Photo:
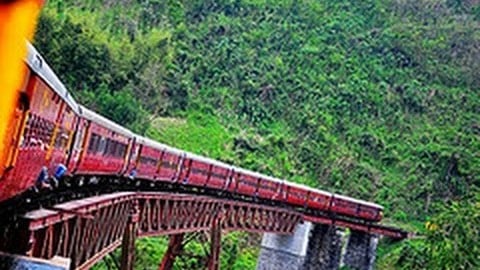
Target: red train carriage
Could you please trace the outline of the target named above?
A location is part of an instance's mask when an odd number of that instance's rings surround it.
[[[359,217],[364,219],[369,220],[379,221],[382,217],[383,207],[379,205],[356,199],[336,194],[332,198],[332,202],[329,211],[335,212],[343,215],[355,217]]]
[[[180,167],[180,163],[182,162],[183,157],[183,153],[179,150],[165,145],[161,145],[162,149],[160,155],[157,174],[157,179],[160,181],[165,181],[172,182],[177,181]]]
[[[238,169],[238,177],[236,178],[235,189],[237,193],[244,195],[256,197],[258,196],[258,188],[260,181],[260,176],[249,171],[242,169]]]
[[[288,182],[284,187],[284,189],[286,193],[286,198],[285,200],[288,204],[300,206],[307,206],[307,201],[309,193],[309,192],[304,185],[300,185],[295,183]]]
[[[261,174],[258,190],[259,197],[266,199],[280,199],[281,191],[283,180],[278,179],[273,177],[262,175]]]
[[[146,138],[136,136],[134,145],[132,147],[132,153],[134,153],[130,161],[129,171],[130,173],[135,170],[136,177],[143,179],[158,179],[159,162],[162,155],[162,148],[159,143]]]
[[[225,190],[227,187],[229,179],[231,172],[231,166],[228,165],[224,163],[220,162],[217,161],[210,164],[212,165],[207,176],[205,186],[212,189]]]
[[[329,208],[333,194],[331,193],[313,189],[312,190],[309,195],[307,206],[312,209],[325,209],[325,210]]]
[[[77,167],[75,169],[75,173],[79,175],[121,175],[125,173],[131,145],[133,138],[133,133],[117,124],[84,107],[81,107],[81,116],[88,124],[82,125],[83,130],[79,128],[76,134],[83,134],[83,147]]]
[[[383,217],[383,207],[373,203],[363,202],[359,207],[360,217],[361,217],[368,220],[380,221]]]
[[[182,173],[180,177],[184,184],[200,187],[206,187],[213,168],[215,165],[219,165],[220,163],[216,161],[190,153],[186,153],[184,164],[185,164]]]
[[[3,165],[6,169],[0,180],[0,202],[16,195],[35,185],[38,179],[46,180],[49,175],[53,175],[58,165],[67,163],[68,153],[73,136],[74,127],[77,120],[78,106],[69,94],[64,86],[34,47],[28,44],[28,55],[26,61],[29,70],[25,79],[20,100],[18,101],[15,122],[11,124],[14,134],[13,138],[10,142],[8,160]]]
[[[132,156],[130,160],[129,171],[131,176],[132,171],[135,170],[135,177],[146,179],[164,181],[170,182],[175,181],[179,178],[179,173],[184,169],[180,166],[180,162],[186,163],[185,162],[183,153],[179,150],[144,137],[136,136],[135,142],[132,148]]]

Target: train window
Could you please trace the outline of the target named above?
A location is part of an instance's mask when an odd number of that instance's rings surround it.
[[[154,158],[149,158],[148,161],[151,166],[156,166],[157,162],[158,161]]]
[[[208,172],[205,170],[200,168],[196,168],[194,167],[192,168],[191,169],[191,173],[196,174],[207,175]]]
[[[118,144],[117,142],[112,140],[111,143],[110,153],[112,156],[116,156],[117,148],[118,148]]]
[[[108,150],[105,152],[109,155],[115,157],[122,157],[124,154],[126,150],[126,146],[123,144],[113,140],[108,139]]]
[[[102,155],[106,155],[108,154],[107,150],[108,152],[108,138],[102,137],[103,145],[103,146],[99,151],[100,154]]]
[[[54,125],[48,122],[48,121],[33,114],[29,114],[23,135],[21,139],[21,147],[43,147],[49,143],[53,134]]]
[[[69,135],[69,131],[66,129],[61,127],[58,132],[55,139],[55,148],[60,149],[62,149],[66,147],[68,143]]]
[[[112,155],[113,156],[118,157],[119,155],[119,150],[120,144],[118,142],[114,141],[113,140]]]
[[[105,154],[106,145],[106,141],[105,137],[100,137],[100,141],[99,145],[97,149],[97,152],[103,154],[101,155]]]
[[[89,141],[88,148],[88,153],[93,153],[95,149],[96,140],[97,138],[96,134],[92,134]]]
[[[94,133],[92,133],[89,143],[88,150],[89,153],[94,153],[99,152],[99,150],[101,142],[101,137],[98,135]]]
[[[113,151],[113,155],[116,157],[122,156],[121,155],[121,144],[117,142],[115,142]]]
[[[110,143],[111,145],[110,141],[112,141],[108,138],[106,138],[105,140],[104,138],[105,144],[105,146],[103,150],[102,155],[110,155],[110,151],[109,153],[110,147]]]
[[[111,156],[115,156],[116,149],[117,145],[117,142],[113,140],[109,140],[109,145],[108,154]]]
[[[125,156],[127,149],[127,145],[125,144],[119,144],[118,150],[119,152],[118,151],[118,156],[121,157]]]
[[[117,142],[115,142],[115,146],[113,150],[113,155],[117,157],[123,156],[122,155],[122,151],[121,153],[122,148],[120,147],[123,145]]]
[[[112,150],[111,149],[112,153],[111,151],[112,156],[117,157],[118,157],[118,149],[120,146],[118,142],[117,141],[113,141]]]
[[[109,156],[115,156],[115,151],[117,143],[116,141],[109,139],[108,138],[107,144],[107,148],[108,148],[107,152]]]
[[[144,164],[149,165],[155,166],[157,162],[157,160],[153,158],[146,156],[141,156],[140,159],[140,163]]]
[[[107,149],[105,150],[105,154],[110,156],[117,157],[123,157],[125,154],[127,147],[126,145],[113,140],[108,140],[107,143]]]
[[[297,190],[293,189],[294,190],[290,189],[289,191],[289,195],[293,197],[299,198],[303,198],[304,197],[302,193]]]

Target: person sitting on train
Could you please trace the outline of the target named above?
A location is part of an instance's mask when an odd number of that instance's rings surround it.
[[[46,143],[44,143],[42,139],[38,138],[37,139],[36,133],[32,133],[30,137],[28,142],[28,146],[36,147],[38,146],[41,150],[46,151],[49,149],[49,145]]]
[[[55,172],[53,176],[52,177],[52,181],[55,187],[58,187],[59,185],[59,180],[65,175],[67,171],[67,167],[63,164],[61,163],[59,164],[58,164],[55,170]]]
[[[128,178],[132,180],[135,179],[135,178],[137,174],[137,172],[136,167],[134,167],[129,174]]]
[[[41,169],[40,173],[36,180],[34,187],[34,191],[37,192],[39,192],[39,190],[47,189],[51,189],[52,188],[50,183],[49,181],[48,168],[45,166],[44,165]]]

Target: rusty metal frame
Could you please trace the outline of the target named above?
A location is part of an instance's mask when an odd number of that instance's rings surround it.
[[[170,238],[168,248],[162,259],[162,261],[159,266],[158,270],[168,270],[173,268],[174,262],[176,257],[180,254],[183,249],[184,246],[183,241],[185,233],[181,233],[179,234],[175,234],[170,236]]]
[[[138,237],[179,234],[211,230],[211,251],[208,261],[209,269],[218,269],[221,231],[241,230],[251,232],[272,232],[280,234],[291,234],[302,219],[301,213],[277,207],[272,207],[259,204],[220,199],[203,196],[154,192],[120,192],[70,202],[57,205],[50,209],[40,209],[28,213],[21,218],[23,231],[17,235],[29,235],[23,240],[19,239],[16,253],[47,259],[57,256],[71,258],[71,269],[88,269],[117,247],[122,246],[122,269],[133,269],[134,255],[134,241]]]

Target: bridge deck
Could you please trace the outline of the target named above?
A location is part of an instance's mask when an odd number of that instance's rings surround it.
[[[406,232],[378,224],[368,224],[361,221],[335,219],[331,217],[309,216],[302,212],[280,207],[267,206],[262,204],[186,194],[158,192],[117,192],[58,204],[47,209],[40,209],[28,212],[20,220],[20,224],[8,233],[3,235],[3,248],[0,243],[0,249],[13,253],[47,259],[57,256],[71,258],[74,269],[87,269],[121,244],[125,232],[131,222],[135,223],[133,235],[140,237],[179,234],[210,230],[216,223],[222,231],[240,230],[259,233],[270,232],[281,234],[291,234],[299,222],[307,221],[338,226],[399,239],[407,237]]]

